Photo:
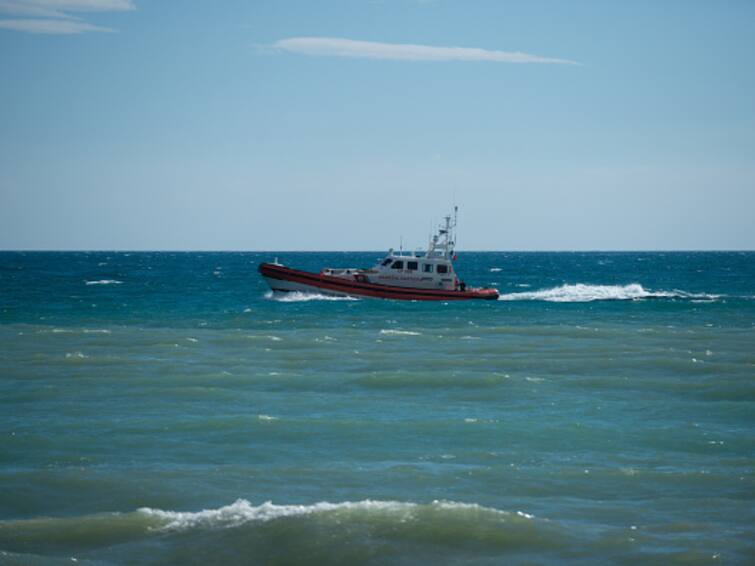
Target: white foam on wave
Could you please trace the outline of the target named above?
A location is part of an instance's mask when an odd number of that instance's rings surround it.
[[[75,351],[77,352],[68,352],[65,354],[65,358],[68,359],[86,359],[90,356],[88,356],[84,354],[80,351]]]
[[[98,280],[86,281],[85,284],[89,286],[90,285],[118,285],[123,283],[122,281],[110,279],[101,279],[103,280]]]
[[[381,335],[409,336],[417,336],[421,335],[421,333],[413,331],[398,330],[392,329],[383,329],[379,331]]]
[[[257,415],[258,420],[265,421],[271,421],[280,420],[278,419],[280,418],[269,415],[264,414],[261,414]]]
[[[593,285],[580,283],[571,285],[567,284],[557,287],[535,291],[504,294],[500,296],[498,300],[509,301],[534,301],[565,302],[586,302],[606,300],[631,300],[671,298],[717,300],[720,295],[690,293],[678,290],[668,291],[654,291],[646,290],[639,282],[625,285]]]
[[[85,329],[69,328],[54,328],[50,329],[42,329],[35,332],[38,334],[47,334],[49,333],[56,334],[110,334],[113,332],[108,329],[91,329],[83,328]]]
[[[141,508],[136,512],[165,521],[160,530],[183,530],[198,527],[234,527],[253,521],[265,522],[286,517],[295,517],[334,512],[375,512],[398,516],[400,518],[409,518],[411,514],[420,508],[427,508],[439,510],[454,510],[491,513],[511,517],[512,513],[469,503],[460,503],[449,501],[435,501],[426,505],[410,502],[367,500],[340,503],[320,502],[309,505],[276,505],[269,501],[255,506],[245,499],[238,499],[232,504],[223,507],[195,512],[166,511],[152,508]],[[519,512],[519,516],[532,519],[532,515]]]
[[[502,268],[497,267],[493,267],[492,269],[491,267],[489,271],[494,273],[501,272],[502,270]]]
[[[358,298],[349,296],[342,296],[328,295],[316,293],[306,293],[297,291],[282,293],[274,293],[270,291],[265,294],[265,298],[281,302],[296,302],[319,301],[355,301],[359,300]]]

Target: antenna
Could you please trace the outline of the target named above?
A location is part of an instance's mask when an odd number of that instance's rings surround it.
[[[453,235],[453,243],[455,249],[456,243],[456,230],[457,222],[458,210],[458,206],[454,204],[454,214]]]

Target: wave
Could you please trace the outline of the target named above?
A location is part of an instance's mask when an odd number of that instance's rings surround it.
[[[263,421],[275,421],[280,419],[277,417],[272,416],[264,414],[258,414],[257,416],[258,420]]]
[[[88,356],[79,351],[75,351],[77,352],[68,352],[65,354],[65,358],[68,359],[86,359],[90,356]]]
[[[266,522],[283,518],[316,515],[339,515],[344,518],[360,516],[367,517],[371,516],[390,517],[405,521],[418,518],[418,515],[425,514],[464,517],[484,519],[510,519],[533,520],[535,516],[521,511],[513,512],[500,510],[475,504],[436,500],[428,504],[409,502],[370,500],[339,502],[341,503],[321,502],[308,505],[277,505],[268,501],[254,507],[247,499],[238,499],[232,504],[218,508],[194,512],[167,511],[149,508],[141,508],[136,512],[160,520],[162,530],[183,530],[198,527],[202,528],[235,527],[248,522]]]
[[[89,286],[90,285],[112,285],[110,284],[118,285],[123,283],[122,281],[110,279],[101,279],[103,280],[98,280],[86,281],[85,284]]]
[[[269,291],[265,294],[265,298],[281,302],[295,302],[318,301],[358,301],[358,298],[349,296],[342,296],[328,295],[316,293],[306,293],[297,291],[282,293],[276,293]]]
[[[407,336],[418,336],[422,334],[414,331],[410,331],[391,329],[381,329],[380,332],[381,335]]]
[[[51,329],[43,329],[35,331],[38,334],[112,334],[112,331],[108,329],[98,329],[76,328],[53,328]]]
[[[567,284],[558,287],[528,292],[502,294],[498,299],[504,301],[537,301],[560,302],[585,302],[615,300],[673,299],[690,299],[710,301],[718,299],[720,295],[697,293],[690,293],[678,290],[668,291],[653,291],[645,289],[641,284],[635,283],[624,285],[593,285],[580,283],[571,285]]]
[[[396,519],[402,522],[425,519],[464,520],[475,519],[479,521],[492,520],[496,522],[511,521],[518,523],[536,521],[535,516],[523,511],[506,511],[471,503],[437,500],[427,503],[405,502],[389,500],[364,500],[333,503],[325,501],[311,504],[275,504],[270,501],[255,505],[240,497],[232,504],[213,509],[205,509],[197,512],[165,510],[145,506],[129,513],[104,513],[76,517],[56,518],[40,518],[0,521],[0,541],[7,535],[29,528],[33,536],[44,536],[44,532],[71,529],[79,536],[88,528],[99,530],[98,525],[108,524],[147,532],[201,529],[233,528],[247,523],[268,522],[280,519],[310,516],[334,516],[338,519],[366,520],[373,519]]]
[[[299,505],[278,505],[268,501],[256,506],[243,498],[229,505],[198,511],[176,511],[145,507],[129,513],[111,513],[62,518],[46,518],[0,521],[0,548],[7,552],[40,552],[66,555],[129,543],[132,551],[146,553],[154,563],[187,563],[198,554],[228,558],[216,562],[247,563],[301,563],[301,556],[317,557],[310,562],[347,564],[375,562],[375,549],[380,548],[397,556],[410,550],[421,563],[437,554],[438,545],[451,545],[468,558],[480,557],[491,551],[549,551],[568,544],[569,536],[562,526],[521,511],[505,511],[476,504],[437,500],[427,503],[373,500],[316,503]]]
[[[488,373],[470,374],[461,379],[456,374],[429,370],[421,372],[376,372],[358,377],[351,382],[355,385],[369,389],[388,390],[437,389],[475,389],[498,388],[510,377],[506,374]]]

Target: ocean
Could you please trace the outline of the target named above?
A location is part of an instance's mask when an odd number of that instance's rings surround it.
[[[455,269],[470,286],[497,286],[502,300],[434,303],[335,298],[316,295],[272,296],[257,273],[258,263],[274,259],[301,269],[372,266],[381,253],[244,253],[2,252],[0,264],[0,564],[457,564],[754,564],[755,553],[755,252],[579,253],[460,253]]]

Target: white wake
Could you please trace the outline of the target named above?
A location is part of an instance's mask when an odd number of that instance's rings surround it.
[[[296,302],[319,301],[355,301],[359,300],[358,298],[349,296],[339,296],[314,293],[306,293],[297,291],[281,293],[276,293],[269,291],[265,294],[265,298],[281,302]]]
[[[498,299],[504,301],[537,301],[560,302],[584,302],[614,300],[670,299],[677,298],[686,299],[717,300],[721,295],[690,293],[678,290],[668,291],[653,291],[645,289],[641,284],[635,283],[624,285],[594,285],[578,283],[578,284],[566,284],[558,287],[528,292],[502,294]]]

